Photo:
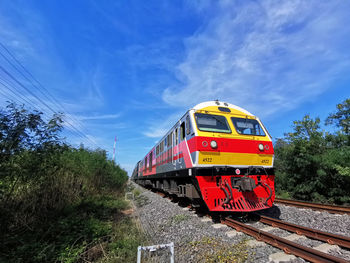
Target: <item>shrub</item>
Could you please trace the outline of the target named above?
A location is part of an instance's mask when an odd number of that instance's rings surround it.
[[[328,202],[340,204],[350,203],[350,164],[349,125],[350,99],[337,106],[338,112],[327,118],[327,124],[334,124],[341,129],[333,134],[326,133],[320,129],[320,118],[312,119],[307,115],[300,121],[294,121],[293,132],[285,134],[285,138],[277,140],[275,144],[276,189],[277,193],[287,192],[293,198],[321,202]]]
[[[66,144],[59,136],[63,126],[62,115],[54,115],[50,120],[44,120],[41,113],[37,111],[30,111],[21,106],[10,103],[6,108],[0,111],[0,221],[1,228],[0,233],[2,245],[0,251],[0,262],[12,258],[17,258],[17,262],[28,262],[29,258],[32,262],[53,261],[61,260],[67,262],[75,261],[91,242],[107,235],[113,228],[109,220],[113,219],[117,211],[126,207],[125,201],[117,197],[122,195],[122,189],[128,179],[127,173],[107,158],[106,151],[100,149],[90,150],[83,147],[77,149]],[[76,211],[82,212],[77,215]]]

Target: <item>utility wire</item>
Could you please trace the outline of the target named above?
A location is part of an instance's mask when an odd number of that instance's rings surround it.
[[[0,89],[0,93],[4,95],[3,96],[11,101],[14,101],[20,104],[24,103],[25,102],[33,108],[35,109],[38,107],[36,107],[29,101],[18,93],[17,93],[13,90],[7,85],[0,80],[0,84],[13,94],[14,95],[10,95],[10,94],[5,92]],[[77,134],[72,131],[73,130],[67,129],[67,132],[72,135],[75,136],[77,136]],[[19,100],[18,98],[19,97],[23,100]],[[86,139],[84,136],[83,139]],[[46,114],[48,115],[47,112]]]
[[[18,72],[28,81],[43,95],[47,98],[46,99],[50,101],[50,100],[54,102],[55,106],[61,110],[59,111],[66,112],[67,114],[67,110],[64,107],[55,97],[51,95],[47,89],[26,69],[23,65],[12,53],[5,45],[0,42],[0,46],[4,49],[17,64],[32,78],[39,86],[38,86],[29,78],[13,63],[1,52],[0,53],[1,56]],[[87,129],[81,124],[81,122],[74,118],[72,115],[66,114],[66,117],[70,119],[77,124],[83,129]]]
[[[51,95],[47,89],[26,69],[15,56],[11,53],[9,49],[7,49],[5,45],[0,42],[0,46],[4,48],[14,61],[15,60],[18,65],[37,83],[38,83],[41,88],[46,92],[46,94],[36,85],[34,84],[32,80],[29,79],[26,75],[22,73],[23,72],[16,67],[4,54],[0,52],[0,55],[10,64],[25,78],[50,101],[49,95],[56,105],[56,107],[61,108],[60,110],[63,112],[67,112],[67,110],[59,103],[55,97]],[[80,125],[80,129],[86,130],[86,128],[79,120],[75,119],[72,115],[68,114],[65,114],[66,118],[71,120],[71,122],[76,123],[79,127]],[[98,145],[80,131],[83,136],[87,139],[93,144],[98,147]],[[71,126],[73,124],[69,123],[70,127]]]
[[[9,91],[14,94],[15,94],[14,96],[9,94],[10,93],[5,92],[4,90],[0,89],[0,94],[2,94],[4,98],[6,98],[10,101],[16,102],[20,104],[24,104],[22,103],[24,102],[18,99],[17,98],[18,94],[13,93],[13,92],[10,88]],[[72,134],[70,135],[76,136],[76,134],[72,131],[69,129],[67,129],[67,133]],[[1,85],[5,86],[1,81],[0,82]],[[33,107],[34,109],[36,108],[34,107]]]
[[[0,65],[0,69],[11,79],[21,87],[52,112],[57,115],[57,112],[40,98],[30,90],[18,80],[9,72],[4,68]],[[46,92],[54,101],[55,101],[56,107],[58,103],[59,108],[63,108],[63,106],[59,104],[57,100],[46,90],[40,82],[36,80],[32,74],[27,70],[25,68],[5,46],[0,42],[0,44],[16,62],[20,65],[22,69],[34,79]],[[0,52],[1,56],[10,64],[39,91],[43,95],[50,101],[49,97],[43,92],[26,76],[2,53]],[[74,126],[72,124],[69,120],[65,123],[72,128],[79,136],[85,139],[94,145],[98,147],[99,146],[86,135],[79,130]],[[3,83],[0,83],[4,86],[14,94],[17,96],[11,88],[7,85]],[[66,117],[68,117],[74,122],[78,124],[80,123],[78,121],[73,119],[71,115],[70,115]],[[24,98],[20,96],[23,100],[32,105],[29,101]],[[12,87],[19,93],[20,93],[17,88]]]
[[[15,96],[20,98],[21,99],[26,102],[26,104],[31,106],[35,108],[31,102],[21,95],[21,93],[20,93],[16,90],[18,92],[16,92],[12,89],[9,86],[7,81],[3,79],[0,79],[0,84],[8,90]],[[16,101],[19,101],[17,98]]]

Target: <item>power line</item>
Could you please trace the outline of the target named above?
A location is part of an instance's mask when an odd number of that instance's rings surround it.
[[[4,97],[5,97],[11,101],[14,101],[18,103],[22,104],[23,102],[24,101],[33,108],[35,109],[38,107],[33,106],[32,102],[28,101],[27,99],[23,97],[18,93],[14,92],[9,86],[5,84],[0,80],[0,84],[5,87],[5,88],[9,91],[14,95],[10,95],[10,94],[5,92],[0,89],[0,93],[4,95]],[[75,136],[77,136],[77,134],[72,131],[73,130],[67,129],[67,132],[72,135]],[[18,97],[19,97],[23,100],[22,101],[17,98]],[[85,136],[82,138],[85,139]]]
[[[16,99],[16,98],[0,89],[0,93],[4,96],[2,97],[9,99],[11,101],[17,101],[15,102],[20,103],[22,102]]]
[[[30,77],[39,85],[39,87],[20,70],[18,69],[16,65],[9,60],[1,51],[0,55],[18,72],[28,81],[43,95],[49,100],[52,100],[57,108],[59,108],[63,112],[67,112],[67,111],[64,107],[55,97],[51,95],[47,89],[26,69],[23,65],[12,53],[8,48],[0,42],[0,45],[10,56]],[[72,116],[70,115],[66,115],[67,117],[68,118],[77,123],[80,127],[81,128],[86,129],[79,121]]]
[[[33,107],[33,104],[24,97],[23,97],[16,89],[17,93],[13,90],[7,85],[8,83],[6,80],[2,79],[0,80],[0,84],[8,90],[15,96],[19,97],[20,98],[24,101],[29,105]],[[16,101],[19,101],[17,98]],[[5,84],[6,82],[7,84]]]
[[[55,101],[56,107],[64,109],[62,105],[47,91],[40,82],[36,80],[32,74],[27,70],[25,68],[5,46],[0,42],[0,44],[7,52],[21,67],[24,71],[28,74],[46,91],[47,95],[43,92],[26,76],[3,54],[0,52],[1,56],[10,64],[28,81],[43,95],[50,101],[48,95]],[[58,113],[45,102],[34,93],[25,86],[20,81],[4,68],[0,65],[0,69],[11,79],[18,85],[26,91],[31,95],[43,105],[56,115]],[[66,121],[66,124],[72,128],[80,138],[81,137],[85,139],[94,145],[98,147],[98,145],[93,141],[87,135],[83,133],[74,126],[70,121]],[[4,86],[16,96],[19,94],[15,94],[14,89],[20,94],[17,88],[11,85],[13,89],[4,83],[0,83]],[[68,118],[77,124],[81,124],[75,118],[74,120],[70,114]],[[33,106],[28,100],[21,96],[18,96],[28,103]]]

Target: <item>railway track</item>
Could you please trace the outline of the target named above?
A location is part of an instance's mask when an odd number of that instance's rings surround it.
[[[252,236],[259,241],[262,241],[280,249],[282,249],[285,253],[294,255],[302,258],[311,262],[333,262],[344,263],[349,262],[344,259],[340,258],[334,256],[317,250],[306,246],[301,245],[297,243],[267,232],[230,218],[226,218],[222,220],[222,223],[239,231]],[[316,231],[318,230],[309,229],[312,231]]]
[[[222,223],[239,231],[249,235],[260,241],[267,243],[282,250],[288,254],[292,254],[312,262],[349,262],[345,260],[320,251],[315,249],[304,246],[286,239],[259,229],[236,220],[227,217],[222,220]],[[342,235],[338,235],[302,226],[286,222],[281,220],[259,215],[259,222],[266,224],[285,230],[309,237],[309,238],[321,241],[326,242],[332,245],[336,245],[350,250],[350,238]]]
[[[221,221],[221,223],[233,228],[239,232],[242,232],[255,238],[256,240],[264,242],[282,250],[287,254],[291,254],[312,262],[332,262],[345,263],[349,261],[318,250],[316,249],[301,245],[297,243],[273,234],[262,230],[228,217],[224,217]],[[350,250],[350,237],[330,233],[294,224],[277,219],[260,215],[254,214],[259,222],[300,235],[327,243],[331,245],[335,245]],[[155,191],[158,195],[169,198],[163,192]],[[211,217],[208,213],[207,217]]]
[[[275,203],[279,203],[287,205],[292,206],[303,208],[306,208],[321,211],[326,211],[330,213],[343,214],[349,214],[350,216],[350,207],[341,206],[329,205],[322,204],[318,203],[313,203],[301,201],[298,201],[286,199],[275,198]]]
[[[260,222],[266,224],[286,230],[290,232],[293,232],[299,235],[303,235],[312,239],[318,240],[329,243],[331,245],[337,245],[344,248],[350,249],[350,237],[343,236],[330,233],[302,226],[287,222],[277,219],[264,216],[260,216]]]

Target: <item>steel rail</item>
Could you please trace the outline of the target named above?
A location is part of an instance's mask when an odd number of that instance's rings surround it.
[[[296,233],[299,235],[303,235],[310,238],[320,240],[328,243],[332,245],[337,245],[346,248],[350,249],[350,238],[346,236],[334,234],[302,226],[276,219],[264,216],[260,216],[260,222],[266,224],[286,230],[292,232]]]
[[[343,206],[329,205],[317,203],[312,203],[308,202],[300,201],[285,199],[275,198],[275,202],[278,203],[304,208],[310,208],[315,210],[326,211],[331,213],[346,214],[350,214],[350,207]]]
[[[329,262],[346,263],[348,261],[314,249],[307,247],[272,234],[258,229],[240,222],[229,218],[222,219],[222,223],[234,228],[238,231],[241,231],[257,239],[265,242],[275,247],[282,249],[286,253],[295,255],[311,262]]]

